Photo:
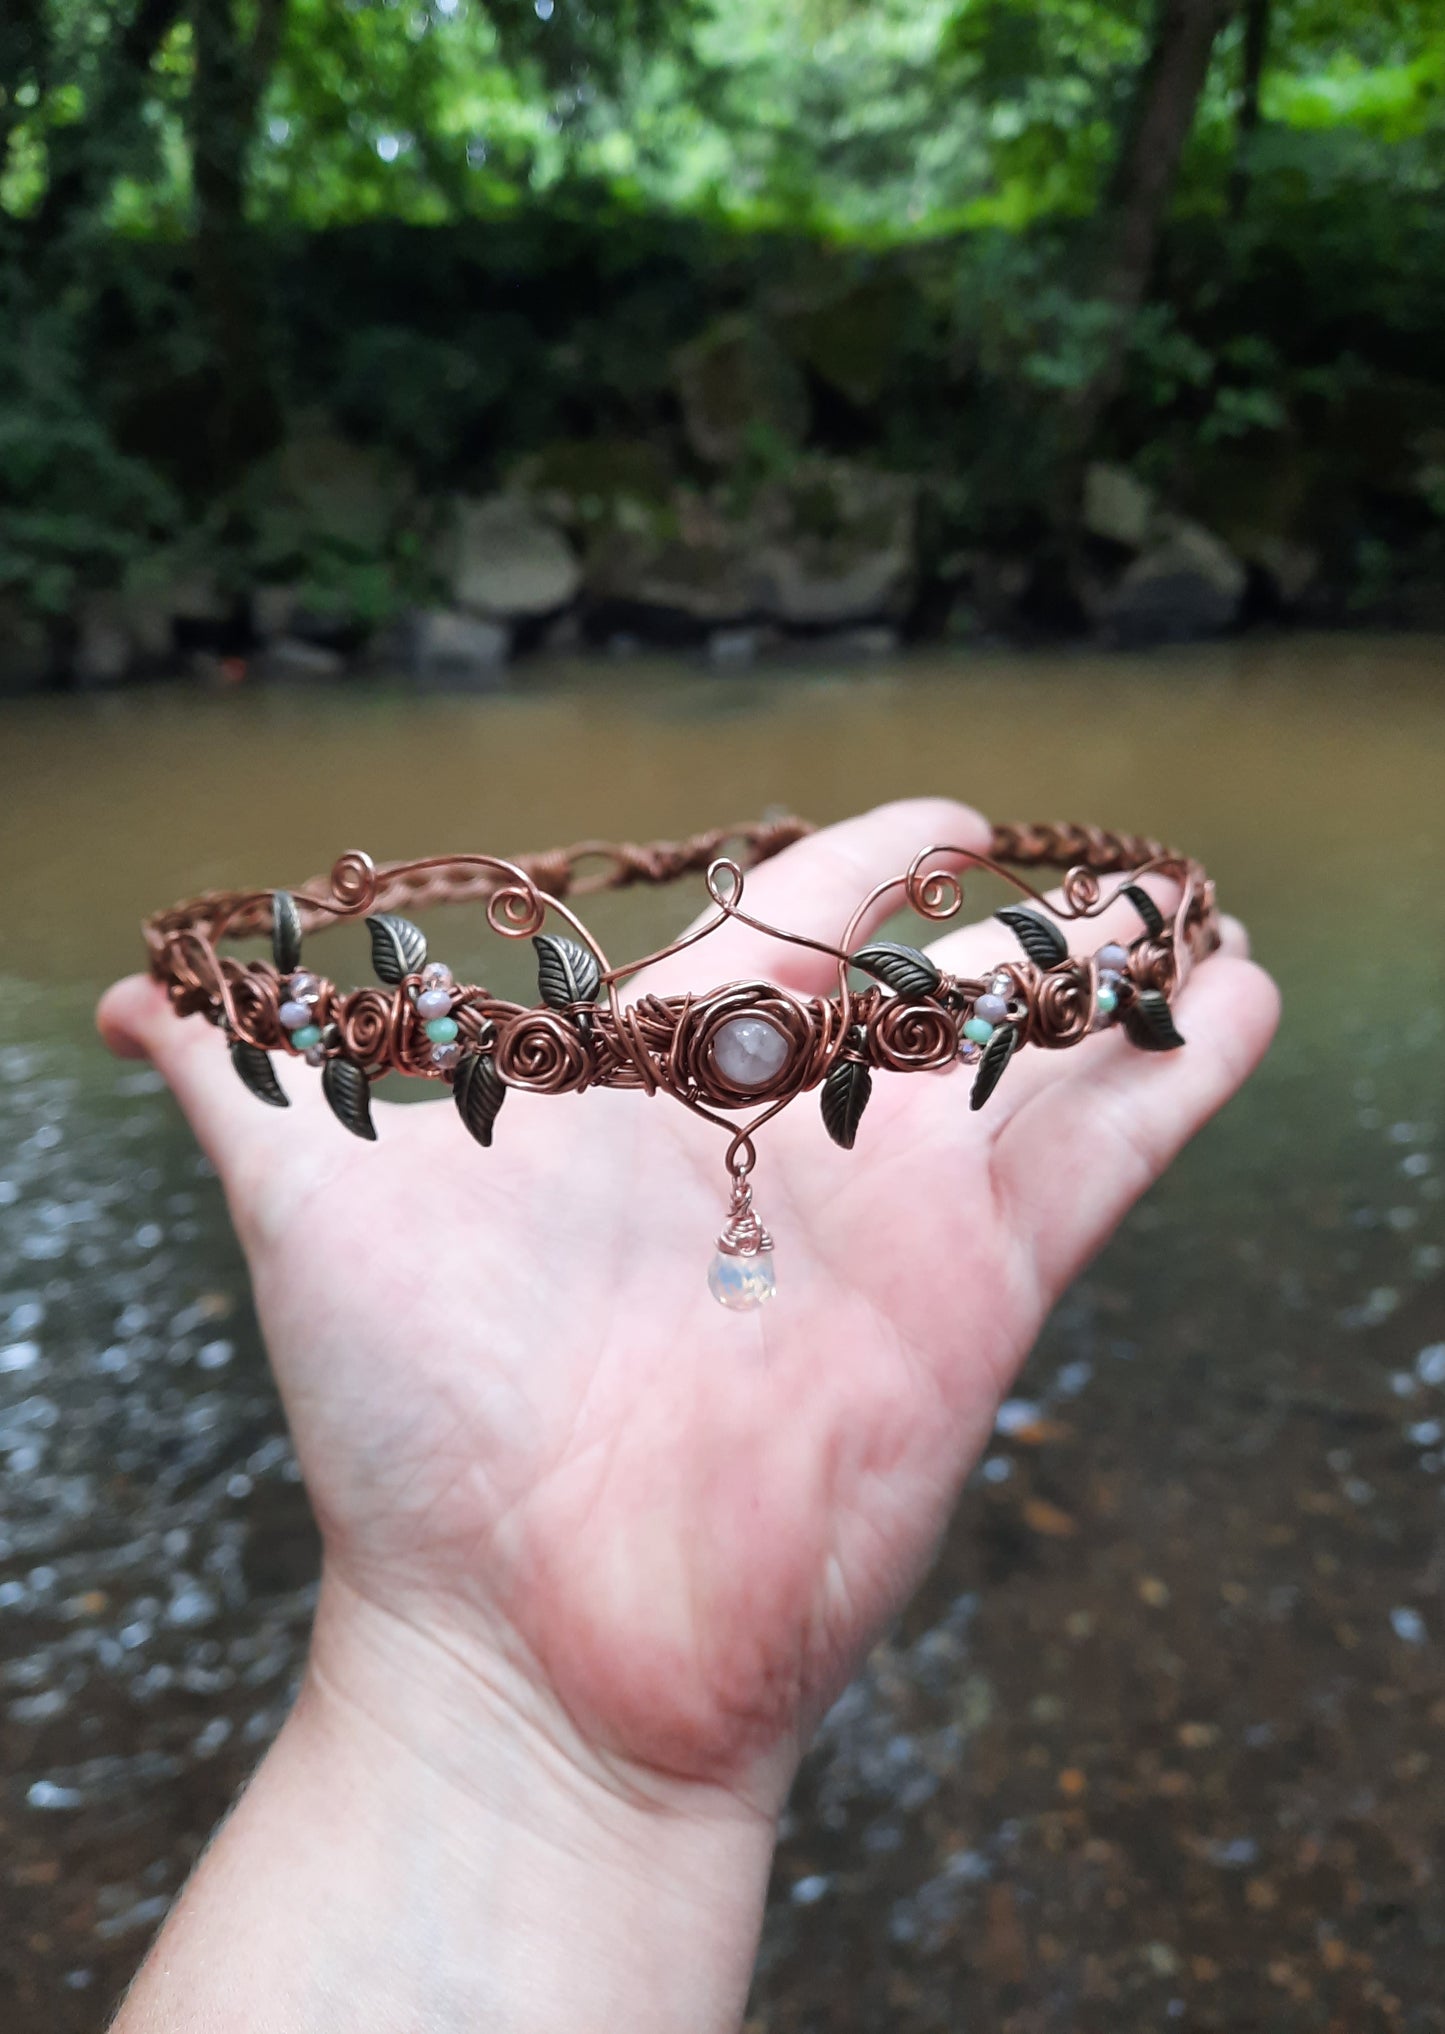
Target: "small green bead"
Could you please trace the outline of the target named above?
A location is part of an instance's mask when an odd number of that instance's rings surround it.
[[[437,1044],[447,1044],[457,1040],[459,1029],[457,1022],[450,1017],[442,1017],[429,1020],[423,1026],[428,1039]]]
[[[1097,1008],[1101,1013],[1108,1014],[1113,1012],[1117,1007],[1118,1000],[1116,992],[1107,986],[1101,986],[1097,992]]]
[[[290,1042],[295,1049],[304,1051],[321,1043],[321,1029],[315,1025],[307,1025],[297,1029],[290,1034]]]
[[[962,1028],[965,1038],[980,1045],[987,1044],[993,1035],[995,1028],[993,1024],[986,1020],[975,1016],[966,1020]]]

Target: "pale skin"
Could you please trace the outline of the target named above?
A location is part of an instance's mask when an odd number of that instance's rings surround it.
[[[660,1096],[509,1097],[490,1152],[471,1144],[450,1108],[375,1106],[379,1143],[356,1143],[328,1115],[309,1069],[286,1065],[290,1111],[264,1109],[235,1080],[213,1028],[176,1018],[148,979],[122,981],[102,1001],[99,1026],[114,1051],[155,1061],[223,1179],[325,1549],[321,1605],[297,1706],[176,1907],[119,2015],[119,2034],[446,2034],[737,2029],[744,2009],[779,1810],[813,1725],[924,1571],[997,1407],[1059,1293],[1188,1140],[1241,1085],[1268,1046],[1276,993],[1230,922],[1222,951],[1199,966],[1176,1008],[1186,1050],[1146,1056],[1113,1034],[1064,1053],[1022,1052],[984,1112],[969,1113],[967,1074],[881,1076],[853,1153],[834,1148],[806,1096],[760,1135],[757,1205],[777,1239],[778,1298],[755,1315],[728,1315],[708,1295],[704,1273],[725,1201],[724,1135]],[[836,940],[860,898],[931,842],[985,850],[989,829],[967,808],[930,798],[887,806],[803,841],[748,877],[748,910],[823,940]],[[629,994],[758,976],[826,994],[837,982],[828,960],[732,925],[629,986]],[[932,949],[945,968],[972,975],[1013,950],[1001,926],[947,928]],[[1074,933],[1080,952],[1138,931],[1127,907]]]

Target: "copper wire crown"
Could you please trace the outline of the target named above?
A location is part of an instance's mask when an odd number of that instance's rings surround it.
[[[201,1014],[226,1032],[236,1073],[262,1102],[288,1106],[270,1055],[283,1051],[317,1066],[331,1110],[354,1135],[374,1140],[370,1086],[388,1071],[447,1081],[470,1134],[487,1146],[509,1088],[556,1095],[603,1086],[666,1094],[727,1132],[731,1201],[710,1280],[724,1305],[748,1307],[772,1293],[771,1240],[751,1205],[756,1131],[803,1092],[820,1089],[823,1124],[837,1145],[852,1149],[875,1073],[973,1067],[972,1106],[986,1103],[1021,1045],[1060,1049],[1116,1024],[1138,1048],[1159,1052],[1183,1045],[1170,1009],[1192,963],[1219,944],[1214,889],[1199,864],[1145,838],[1065,825],[995,826],[989,853],[935,844],[862,899],[837,945],[765,924],[744,910],[745,871],[813,831],[791,818],[641,846],[593,841],[512,861],[485,855],[438,857],[380,867],[356,851],[301,889],[212,894],[156,915],[144,926],[152,970],[180,1015]],[[838,987],[828,996],[805,996],[764,978],[624,1004],[621,984],[647,966],[700,943],[730,920],[835,961]],[[855,945],[861,926],[890,904],[937,923],[955,918],[965,899],[958,866],[999,874],[1027,900],[996,913],[1018,949],[978,979],[949,975],[921,948],[878,939]],[[615,967],[565,898],[703,872],[714,910],[690,932],[662,949]],[[445,964],[429,960],[425,934],[399,909],[483,901],[489,926],[507,939],[531,938],[538,956],[538,1003],[521,1005],[456,981]],[[345,990],[301,964],[303,936],[337,920],[365,916],[380,985]],[[1060,923],[1093,920],[1122,896],[1134,907],[1140,929],[1133,943],[1073,954]],[[272,958],[244,961],[218,950],[221,940],[270,935]],[[1059,895],[1048,900],[1016,871],[1039,866],[1065,870]],[[1151,873],[1171,879],[1180,895],[1168,917],[1140,880]],[[741,1127],[723,1112],[753,1111]]]

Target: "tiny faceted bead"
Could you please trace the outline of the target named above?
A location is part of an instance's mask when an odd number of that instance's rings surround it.
[[[306,1062],[310,1067],[319,1068],[325,1064],[326,1054],[323,1048],[318,1044],[307,1049],[305,1056]]]
[[[306,1004],[294,1000],[282,1003],[278,1013],[281,1024],[288,1030],[295,1031],[311,1025],[313,1013]]]
[[[459,1028],[457,1023],[454,1019],[444,1016],[429,1020],[424,1027],[426,1035],[434,1044],[441,1045],[449,1044],[457,1039]]]
[[[1100,949],[1096,957],[1098,966],[1102,969],[1121,971],[1127,966],[1129,956],[1126,948],[1116,943],[1109,943]]]
[[[974,1016],[966,1020],[962,1028],[964,1038],[980,1045],[987,1044],[993,1035],[995,1026],[984,1018]]]
[[[462,1055],[462,1047],[455,1041],[435,1044],[431,1053],[431,1062],[437,1067],[444,1070],[454,1068],[459,1062]]]
[[[426,990],[446,990],[452,987],[454,979],[452,971],[446,964],[438,962],[430,962],[422,970],[421,980]]]
[[[416,1006],[419,1014],[423,1019],[435,1019],[447,1016],[452,1006],[451,994],[445,989],[437,987],[427,989],[418,994]]]
[[[322,1036],[320,1028],[312,1023],[293,1030],[291,1039],[292,1045],[303,1052],[320,1045]]]
[[[318,977],[309,971],[301,970],[289,977],[288,988],[290,999],[295,1002],[304,1002],[315,999],[319,994],[321,985]]]
[[[719,1250],[714,1256],[708,1274],[708,1285],[715,1299],[728,1310],[752,1311],[776,1295],[776,1284],[771,1252],[761,1251],[751,1256],[730,1254]]]
[[[977,997],[974,1004],[974,1015],[992,1024],[1003,1021],[1007,1015],[1008,1005],[1006,997],[993,993],[986,993]]]
[[[1099,984],[1101,988],[1116,989],[1121,978],[1120,972],[1114,969],[1100,968],[1098,975]]]

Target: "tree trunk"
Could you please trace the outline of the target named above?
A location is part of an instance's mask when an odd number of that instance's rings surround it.
[[[1251,151],[1259,127],[1262,78],[1267,59],[1271,20],[1271,0],[1246,0],[1245,7],[1240,96],[1236,133],[1236,147],[1230,187],[1230,208],[1232,217],[1240,218],[1247,202],[1252,175]]]
[[[246,215],[248,174],[260,101],[273,64],[284,18],[285,0],[261,0],[252,35],[242,36],[231,0],[192,0],[195,70],[190,106],[194,203],[194,246],[197,298],[210,344],[214,389],[211,408],[211,465],[218,484],[231,479],[279,438],[280,412],[272,375],[269,320],[259,252]]]
[[[103,207],[143,121],[148,95],[146,79],[156,54],[181,12],[182,0],[142,0],[126,28],[116,31],[101,63],[101,82],[83,120],[54,128],[49,139],[49,166],[45,194],[28,224],[29,238],[41,261],[53,256],[75,227],[96,215]]]
[[[1082,457],[1121,380],[1132,318],[1145,302],[1180,163],[1204,87],[1214,44],[1232,9],[1233,0],[1158,0],[1151,49],[1139,78],[1106,201],[1104,242],[1094,292],[1111,310],[1099,365],[1077,401],[1073,442]]]

